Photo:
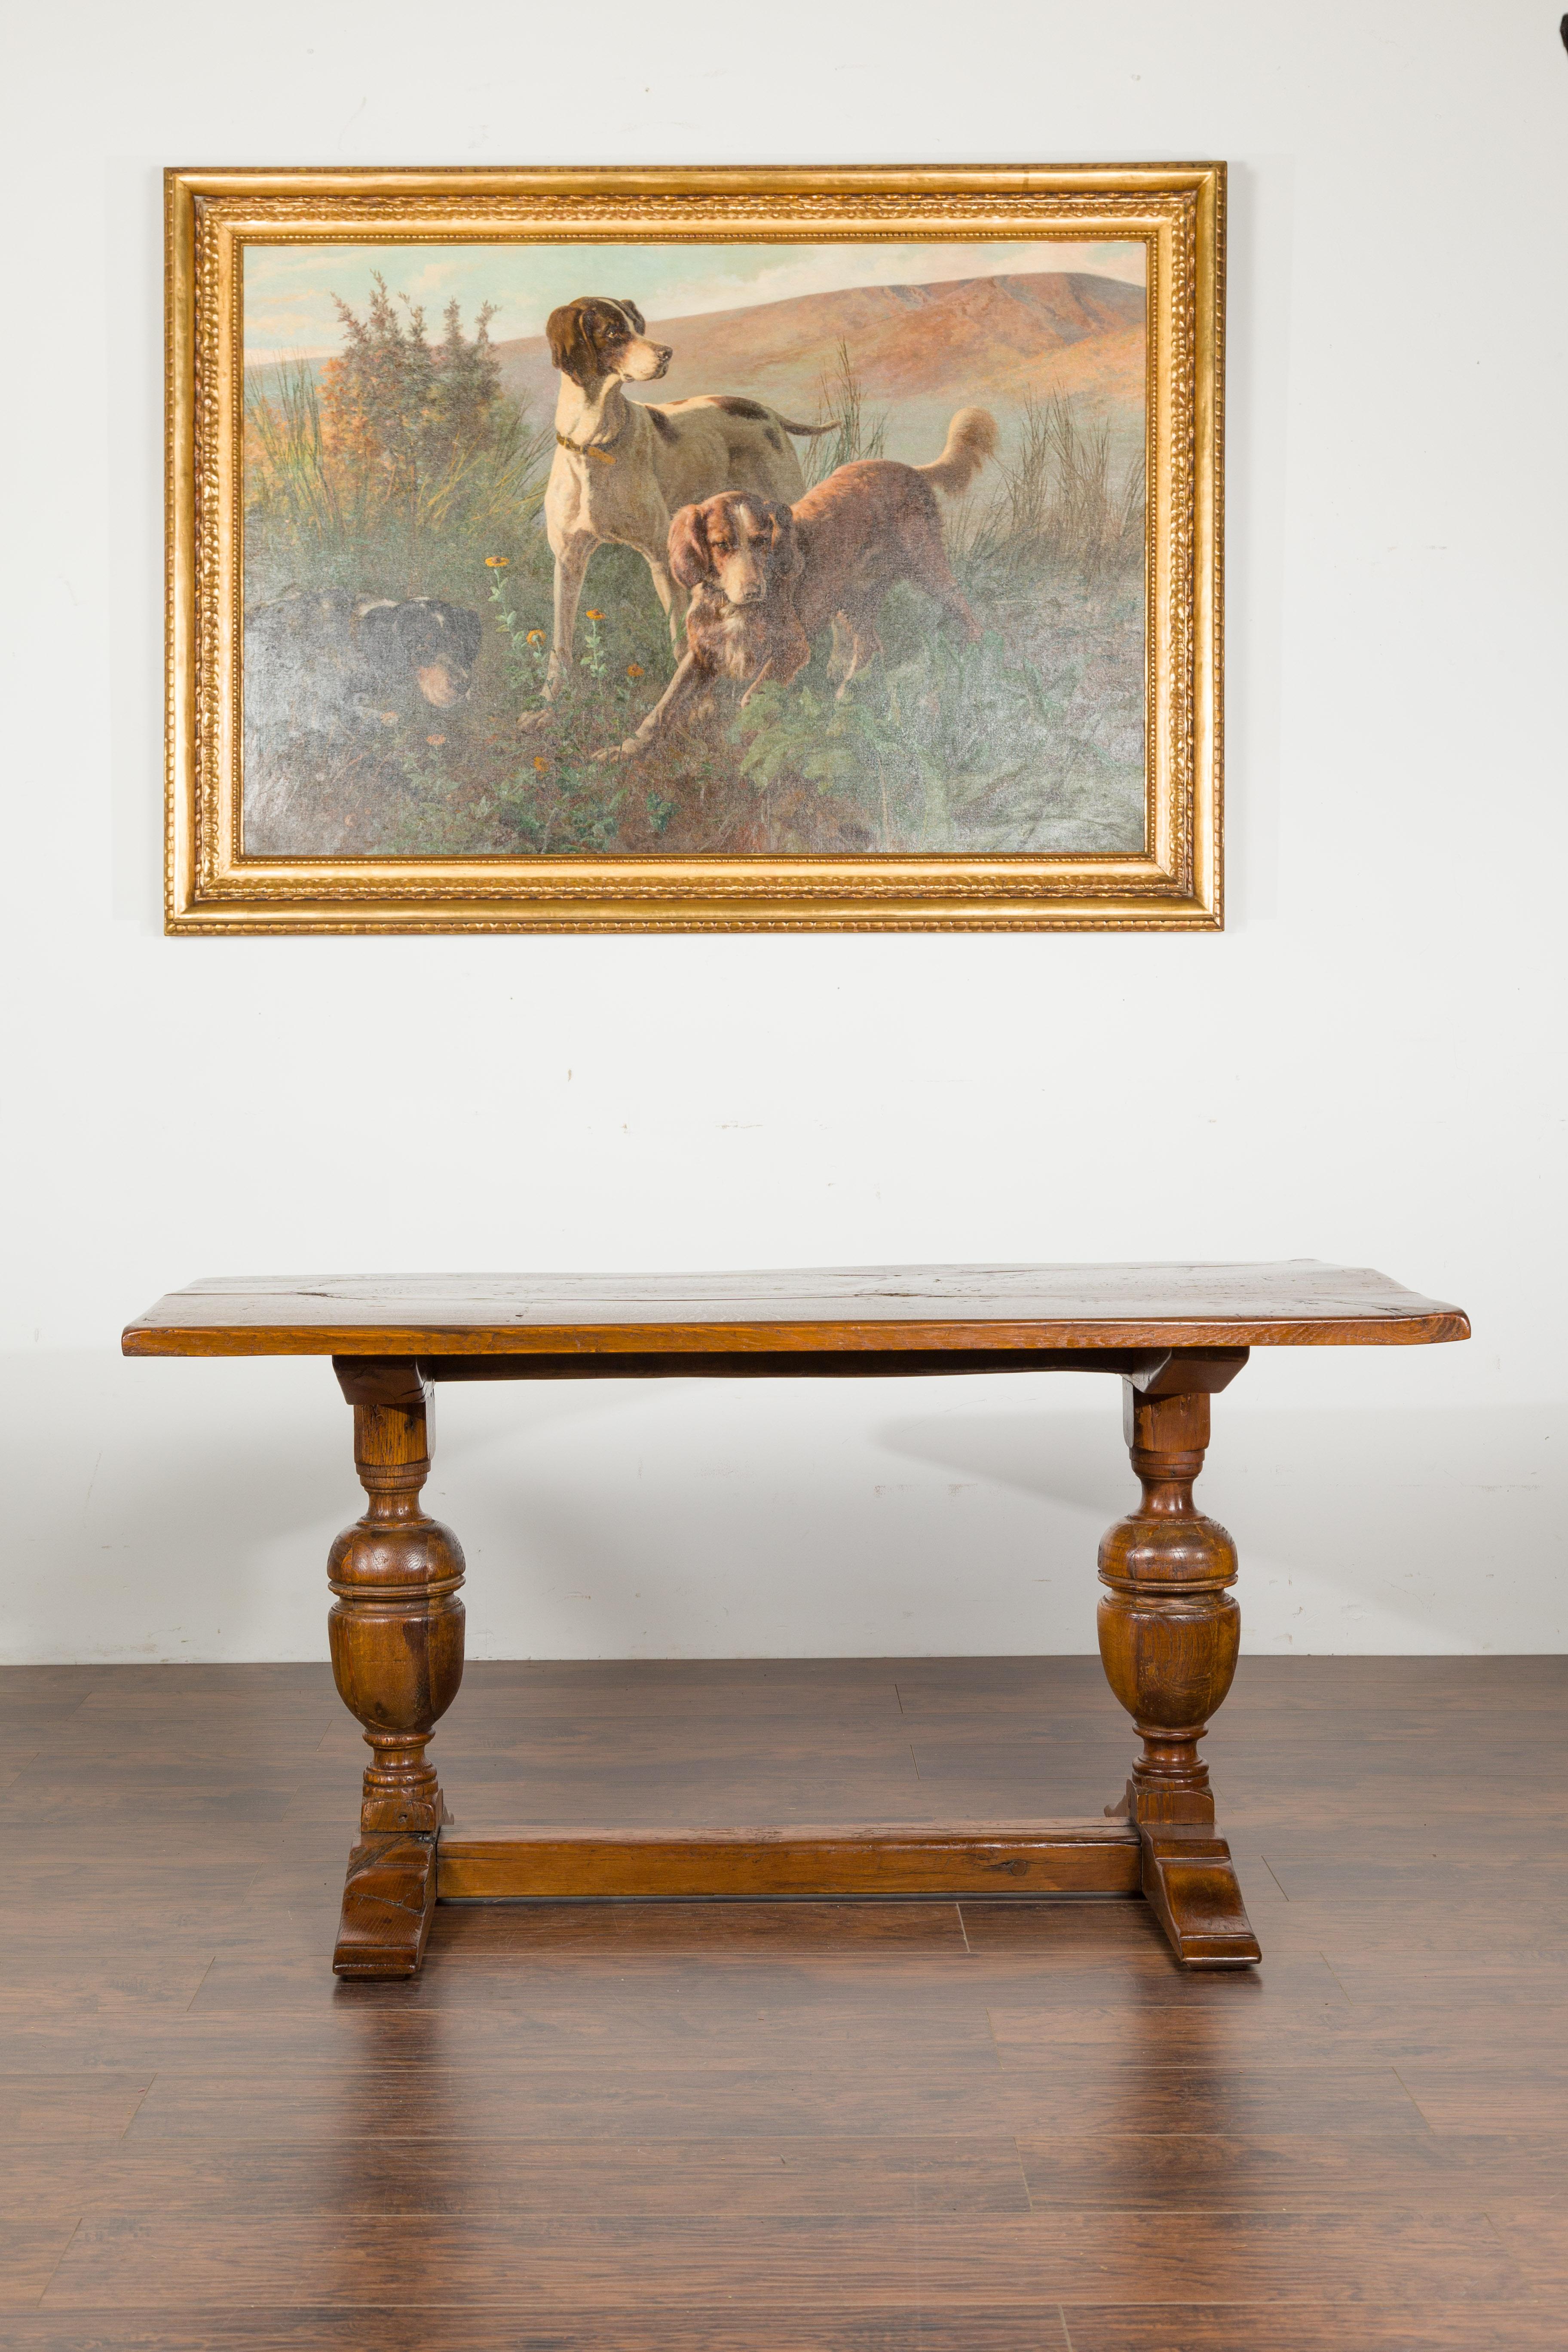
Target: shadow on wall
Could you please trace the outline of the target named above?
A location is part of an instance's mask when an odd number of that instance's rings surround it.
[[[127,1360],[108,1350],[41,1350],[0,1356],[0,1408],[16,1440],[15,1523],[18,1556],[32,1563],[29,1575],[11,1578],[0,1609],[0,1660],[325,1657],[326,1555],[332,1540],[366,1506],[353,1470],[352,1415],[326,1359]],[[440,1465],[462,1486],[464,1463],[490,1444],[490,1433],[437,1411]],[[589,1391],[533,1390],[530,1435],[593,1407]],[[440,1479],[431,1480],[426,1506],[441,1517]]]
[[[889,1452],[936,1469],[953,1469],[989,1484],[1097,1517],[1103,1528],[1132,1507],[1139,1492],[1121,1437],[1121,1381],[1101,1377],[1102,1410],[995,1411],[901,1415],[877,1424],[875,1441]]]
[[[1044,1375],[919,1382],[671,1382],[457,1387],[441,1392],[427,1507],[456,1528],[468,1559],[469,1656],[618,1657],[983,1654],[1092,1652],[1099,1538],[1137,1498],[1122,1443],[1117,1383]],[[109,1352],[0,1359],[0,1400],[15,1444],[13,1537],[28,1570],[7,1580],[0,1655],[15,1659],[308,1658],[324,1656],[327,1547],[363,1506],[352,1466],[350,1414],[323,1360],[127,1363]],[[1564,1646],[1568,1620],[1555,1572],[1550,1469],[1563,1443],[1548,1409],[1247,1412],[1222,1400],[1198,1500],[1237,1537],[1247,1646],[1264,1653],[1526,1651]]]
[[[1562,1407],[1250,1412],[1215,1399],[1213,1442],[1194,1495],[1199,1507],[1226,1525],[1238,1542],[1245,1647],[1276,1652],[1516,1652],[1561,1649],[1568,1631],[1562,1581],[1548,1567],[1561,1538],[1555,1505],[1564,1446]],[[904,1416],[879,1425],[879,1444],[917,1464],[963,1472],[1057,1505],[1116,1518],[1131,1507],[1138,1492],[1120,1441],[1119,1409],[1103,1415],[1015,1412]]]

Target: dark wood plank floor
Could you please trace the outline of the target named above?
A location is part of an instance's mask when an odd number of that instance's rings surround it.
[[[1266,1964],[1254,1975],[1183,1977],[1142,1904],[442,1909],[420,1982],[337,1988],[327,1968],[363,1750],[322,1667],[5,1669],[5,1926],[0,2074],[0,2341],[9,2352],[1562,2352],[1568,2278],[1568,1860],[1540,1792],[1568,1782],[1568,1660],[1247,1661],[1209,1751]],[[476,1665],[437,1747],[460,1822],[768,1821],[1092,1812],[1121,1786],[1133,1743],[1093,1660]]]

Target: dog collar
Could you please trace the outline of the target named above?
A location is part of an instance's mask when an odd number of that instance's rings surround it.
[[[606,446],[590,444],[578,444],[557,430],[554,437],[560,446],[580,457],[595,458],[605,464],[612,466],[617,461]],[[614,438],[620,438],[618,433]]]

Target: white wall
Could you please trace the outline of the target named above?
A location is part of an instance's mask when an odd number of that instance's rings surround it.
[[[357,1507],[343,1412],[324,1363],[123,1363],[117,1328],[162,1290],[202,1272],[1310,1255],[1371,1264],[1470,1308],[1478,1336],[1467,1349],[1260,1356],[1219,1408],[1205,1496],[1241,1539],[1249,1641],[1264,1650],[1517,1650],[1562,1646],[1563,1263],[1563,463],[1568,68],[1546,0],[1325,0],[1305,11],[1237,0],[999,0],[973,14],[904,0],[750,11],[466,3],[83,5],[23,16],[30,78],[9,130],[7,602],[5,1395],[7,1535],[2,1654],[17,1659],[321,1656],[325,1544]],[[160,931],[160,168],[163,163],[1206,158],[1232,163],[1229,488],[1229,928],[1223,937],[165,940]],[[468,1548],[471,1654],[915,1652],[1092,1648],[1093,1542],[1130,1496],[1113,1383],[1030,1376],[1009,1381],[448,1391],[433,1495]]]

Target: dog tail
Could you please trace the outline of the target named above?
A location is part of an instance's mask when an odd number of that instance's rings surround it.
[[[988,412],[977,407],[965,407],[955,414],[950,424],[943,450],[937,462],[912,468],[935,489],[950,497],[964,491],[987,459],[994,454],[999,437],[996,421]]]
[[[776,422],[785,433],[795,436],[817,437],[839,430],[839,420],[835,419],[824,424],[809,424],[789,419],[775,411]]]

